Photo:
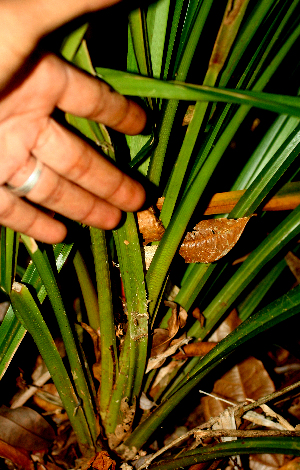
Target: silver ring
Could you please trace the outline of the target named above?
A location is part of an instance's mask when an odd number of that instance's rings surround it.
[[[20,197],[23,197],[32,190],[37,183],[40,177],[42,171],[43,165],[41,161],[37,159],[35,168],[31,174],[25,182],[25,183],[18,187],[16,187],[8,183],[6,183],[6,187],[12,192],[16,195]]]

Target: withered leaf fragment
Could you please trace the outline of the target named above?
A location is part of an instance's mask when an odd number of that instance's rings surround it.
[[[250,217],[244,217],[236,220],[224,218],[203,220],[196,225],[192,232],[188,232],[180,248],[179,253],[184,259],[186,263],[193,263],[197,262],[204,263],[211,263],[223,257],[234,247],[241,235]]]
[[[161,240],[165,230],[160,220],[156,217],[154,209],[151,206],[149,209],[142,211],[138,212],[137,214],[139,229],[144,239],[144,246],[153,241],[157,241]]]
[[[116,466],[116,461],[112,460],[108,453],[109,452],[103,451],[97,453],[97,455],[93,457],[88,461],[86,465],[86,469],[101,470],[115,470]]]

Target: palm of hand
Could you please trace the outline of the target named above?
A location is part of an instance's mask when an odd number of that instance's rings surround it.
[[[5,97],[0,103],[0,149],[1,153],[0,170],[0,223],[46,242],[55,243],[62,240],[67,232],[65,226],[27,201],[31,201],[40,206],[86,224],[106,229],[112,228],[118,224],[122,210],[130,211],[137,210],[144,202],[144,191],[140,184],[125,175],[85,142],[55,121],[51,116],[55,108],[101,122],[121,132],[135,134],[142,130],[146,121],[145,113],[139,106],[113,91],[105,84],[79,71],[52,55],[47,55],[42,59],[21,84]],[[39,180],[24,199],[18,198],[7,189],[5,183],[18,187],[24,183],[36,167],[36,158],[44,164]]]

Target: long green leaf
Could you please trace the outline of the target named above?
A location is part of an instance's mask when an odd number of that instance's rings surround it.
[[[157,428],[177,405],[184,399],[189,392],[215,368],[221,364],[227,357],[239,347],[258,335],[290,317],[300,313],[300,286],[297,287],[249,318],[228,335],[206,355],[200,360],[183,385],[176,390],[170,397],[159,406],[155,410],[151,415],[134,430],[130,437],[126,440],[125,445],[129,448],[134,448],[138,449],[143,446]]]
[[[1,324],[0,329],[0,379],[2,378],[8,367],[14,355],[26,333],[26,330],[19,320],[15,315],[11,306],[10,306]]]
[[[82,401],[85,414],[90,427],[92,437],[95,443],[98,435],[97,424],[94,407],[89,387],[87,381],[87,377],[82,367],[82,363],[72,330],[66,312],[56,280],[46,253],[42,253],[34,239],[24,235],[20,235],[34,263],[44,285],[56,317],[61,333],[71,369],[72,374],[78,395]]]
[[[168,21],[170,4],[170,0],[160,0],[159,2],[153,3],[148,7],[147,16],[147,21],[149,36],[149,41],[151,58],[153,73],[154,78],[160,78],[162,74],[162,65],[166,34],[167,25]]]
[[[47,326],[43,319],[38,307],[31,294],[28,288],[24,284],[15,283],[10,294],[11,301],[14,311],[18,318],[33,337],[49,371],[59,393],[63,404],[77,437],[82,450],[86,454],[93,452],[94,444],[79,397],[75,393],[72,383],[65,368],[62,360]]]
[[[282,454],[298,456],[300,453],[299,436],[289,437],[276,437],[255,437],[240,439],[224,443],[202,447],[189,452],[184,452],[178,457],[173,457],[153,464],[148,467],[151,470],[172,470],[194,465],[200,463],[235,455],[254,454],[260,454],[264,453],[269,454]]]
[[[110,69],[100,68],[96,68],[98,76],[106,81],[120,93],[131,96],[136,96],[153,97],[167,99],[194,101],[206,101],[244,104],[272,111],[278,113],[292,115],[300,117],[300,98],[296,96],[291,96],[279,94],[266,93],[258,91],[224,89],[183,83],[162,81]]]

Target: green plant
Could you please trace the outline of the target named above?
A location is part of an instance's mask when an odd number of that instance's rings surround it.
[[[166,230],[146,273],[144,265],[144,252],[136,216],[128,213],[123,225],[109,234],[92,228],[77,227],[84,240],[70,245],[43,246],[21,234],[21,239],[33,261],[22,274],[18,268],[19,237],[3,227],[1,234],[1,288],[10,297],[11,306],[0,328],[0,366],[2,375],[27,329],[35,340],[57,387],[83,453],[87,455],[105,447],[107,437],[109,447],[126,458],[140,450],[154,434],[163,421],[194,387],[231,355],[235,356],[245,342],[300,312],[300,288],[282,290],[280,298],[272,288],[275,281],[285,275],[284,257],[288,250],[296,250],[300,231],[300,206],[284,215],[269,216],[262,210],[263,204],[289,181],[297,181],[300,144],[300,109],[297,49],[300,33],[300,1],[229,1],[221,16],[216,0],[159,1],[128,13],[128,50],[116,60],[116,70],[100,67],[102,49],[85,39],[88,25],[83,25],[64,40],[60,51],[67,60],[106,81],[121,93],[143,98],[153,117],[152,131],[148,136],[126,137],[126,142],[119,136],[111,137],[105,127],[74,116],[67,116],[68,121],[118,164],[123,161],[125,143],[127,147],[128,166],[137,170],[150,181],[156,195],[165,197],[160,218]],[[195,357],[174,369],[154,398],[158,406],[143,420],[138,402],[142,392],[148,393],[158,370],[145,373],[149,357],[154,327],[166,328],[173,309],[164,304],[166,290],[171,282],[181,287],[174,301],[190,313],[195,305],[203,310],[204,324],[189,318],[186,328],[187,337],[204,340],[233,307],[237,307],[243,323],[202,359]],[[184,264],[177,252],[185,232],[202,219],[207,203],[214,193],[231,190],[246,190],[231,212],[222,216],[235,219],[256,214],[246,230],[255,232],[255,241],[243,247],[245,253],[252,252],[238,268],[232,266],[234,250],[218,262]],[[59,272],[71,257],[81,289],[89,325],[95,331],[100,330],[101,374],[98,394],[79,340],[69,320],[58,285]],[[184,452],[178,460],[168,459],[152,467],[177,468],[214,458],[252,452],[249,443],[239,440],[218,445],[206,453],[202,450]],[[60,357],[42,313],[42,302],[48,295],[62,335],[69,363],[67,368]],[[119,306],[120,287],[113,286],[113,262],[118,264],[124,291],[122,321],[127,318],[121,340],[116,333],[117,321],[114,316]],[[251,133],[245,131],[245,123],[257,116],[255,109],[262,109],[260,116],[268,124],[255,145],[250,145]],[[255,452],[278,452],[278,440],[260,437],[255,442]],[[300,455],[298,437],[286,436],[281,442],[282,453]],[[237,135],[248,143],[232,152],[227,148]],[[182,119],[191,103],[193,116],[186,130],[182,126]],[[96,276],[90,272],[90,244]],[[22,277],[21,282],[14,282],[16,271]],[[99,431],[98,414],[104,431]],[[268,305],[262,301],[268,292]]]

